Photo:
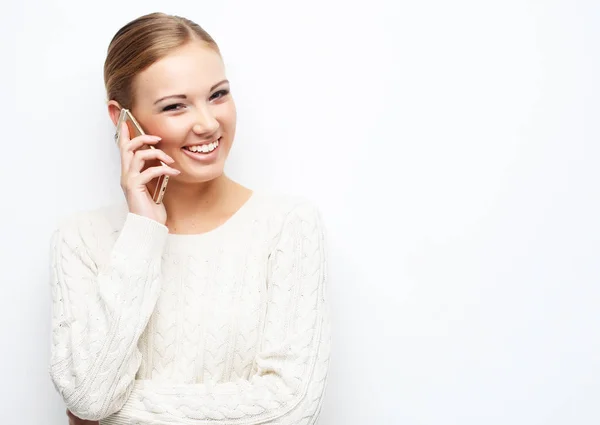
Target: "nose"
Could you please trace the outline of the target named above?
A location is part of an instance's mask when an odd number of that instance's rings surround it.
[[[214,134],[219,128],[219,123],[212,112],[209,107],[198,108],[198,111],[192,131],[199,136],[205,136]]]

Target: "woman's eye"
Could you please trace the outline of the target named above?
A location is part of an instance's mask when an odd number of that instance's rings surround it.
[[[177,111],[184,107],[185,107],[185,105],[181,103],[176,103],[178,104],[173,104],[166,106],[161,110],[163,111]],[[212,97],[211,95],[211,100],[220,98],[225,96],[229,94],[229,90],[224,89],[214,93]]]
[[[184,106],[183,104],[179,103],[177,104],[175,104],[169,105],[163,108],[163,111],[169,111],[178,110],[178,106]]]
[[[225,89],[215,92],[211,98],[212,99],[218,98],[226,96],[229,92],[228,90]],[[219,95],[221,96],[216,96]]]

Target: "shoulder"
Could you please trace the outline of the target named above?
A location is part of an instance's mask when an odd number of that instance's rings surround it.
[[[94,246],[101,248],[103,244],[108,243],[115,240],[123,226],[127,215],[127,208],[125,203],[114,203],[91,209],[78,211],[64,216],[60,218],[54,230],[53,237],[55,241],[59,239],[73,243],[83,242],[85,245]]]
[[[270,216],[286,216],[295,212],[312,211],[316,213],[320,213],[320,209],[315,201],[307,196],[288,192],[266,191],[257,191],[254,195],[256,199],[257,208]]]
[[[255,213],[264,219],[270,222],[270,227],[282,229],[288,223],[292,221],[306,221],[321,225],[321,210],[317,203],[312,199],[304,195],[287,192],[264,191],[254,193],[254,205]]]
[[[272,248],[278,244],[283,243],[291,243],[298,238],[314,237],[316,239],[321,239],[325,238],[325,230],[322,221],[321,210],[314,200],[306,196],[291,193],[273,192],[256,193],[255,204],[256,212],[261,218],[261,220],[265,220],[268,228],[267,233],[270,237]]]

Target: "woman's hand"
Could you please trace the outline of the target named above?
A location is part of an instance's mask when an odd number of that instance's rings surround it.
[[[99,421],[92,421],[81,419],[72,414],[68,409],[67,411],[67,416],[69,417],[69,421],[68,425],[99,425]]]
[[[119,147],[121,154],[121,186],[124,192],[130,213],[148,217],[164,225],[167,217],[164,205],[155,203],[146,185],[154,179],[162,175],[174,176],[179,174],[179,171],[167,165],[153,166],[143,170],[146,161],[159,160],[166,164],[171,164],[175,161],[160,149],[139,149],[146,145],[152,145],[158,143],[159,137],[148,135],[138,136],[130,140],[128,125],[123,122],[120,135]]]

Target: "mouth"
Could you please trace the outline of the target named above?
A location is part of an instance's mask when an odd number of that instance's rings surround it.
[[[213,142],[199,145],[195,145],[185,146],[181,148],[187,156],[195,160],[202,162],[210,162],[216,158],[222,141],[222,137]]]

